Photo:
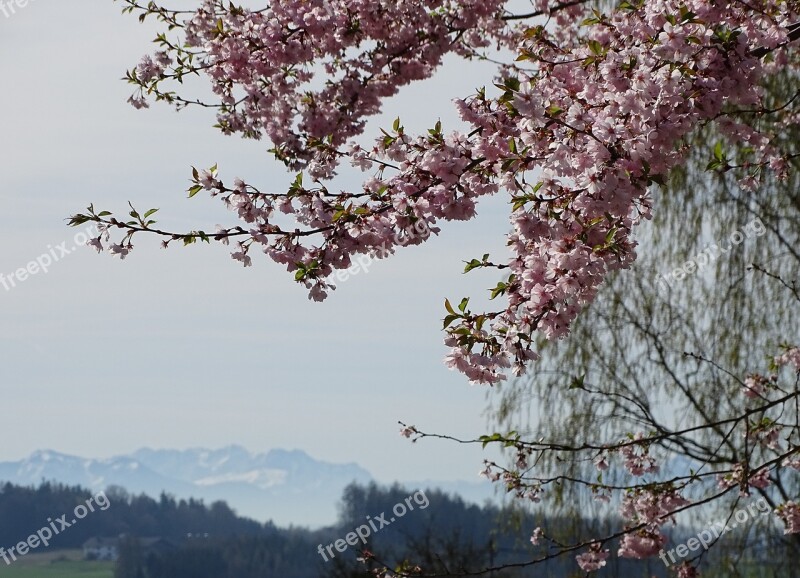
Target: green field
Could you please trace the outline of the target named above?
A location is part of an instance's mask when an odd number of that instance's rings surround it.
[[[57,550],[38,554],[30,554],[18,559],[8,567],[0,558],[0,577],[5,578],[113,578],[113,562],[106,562],[86,561],[82,559],[82,550]]]

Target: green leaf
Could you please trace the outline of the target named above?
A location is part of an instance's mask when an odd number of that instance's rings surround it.
[[[71,217],[68,225],[73,227],[78,226],[87,222],[91,220],[88,216],[80,214]]]
[[[497,286],[493,289],[491,291],[490,299],[495,299],[499,295],[504,293],[508,287],[507,283],[499,282]]]
[[[463,298],[461,302],[459,303],[458,308],[462,313],[464,313],[468,304],[469,300],[469,298]]]
[[[146,219],[154,214],[160,210],[157,208],[156,208],[148,210],[143,216],[143,219]]]
[[[510,77],[505,80],[504,85],[505,88],[513,92],[519,91],[521,86],[520,80],[516,77]]]
[[[189,199],[193,197],[202,190],[203,190],[203,187],[199,185],[195,185],[188,190],[189,195]]]
[[[502,437],[499,433],[495,433],[489,436],[485,435],[480,436],[478,440],[482,442],[484,449],[490,442],[495,442],[502,441]]]
[[[472,259],[471,261],[467,262],[466,267],[465,265],[464,273],[467,273],[474,269],[482,266],[482,262],[476,259]]]
[[[585,373],[584,375],[575,377],[569,385],[569,389],[584,389]]]
[[[450,303],[448,299],[445,299],[445,307],[448,312],[452,315],[457,315],[455,311]]]
[[[717,142],[717,143],[714,149],[714,157],[719,161],[725,161],[725,155],[724,155],[722,142]]]

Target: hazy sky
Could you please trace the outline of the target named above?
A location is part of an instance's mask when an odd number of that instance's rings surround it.
[[[244,269],[220,246],[160,249],[156,238],[140,237],[133,253],[123,262],[83,246],[7,291],[0,285],[0,312],[5,330],[2,337],[2,460],[18,459],[41,447],[91,457],[108,457],[144,446],[178,448],[241,444],[253,451],[299,447],[319,459],[341,462],[358,461],[380,480],[475,479],[483,458],[479,448],[429,441],[413,445],[398,435],[398,419],[429,430],[461,436],[485,434],[485,391],[444,368],[441,324],[443,299],[482,294],[496,279],[462,274],[464,261],[488,252],[505,254],[503,199],[481,206],[479,221],[446,226],[443,235],[422,247],[410,248],[346,282],[323,304],[313,303],[283,269],[257,254],[252,268]],[[213,129],[213,113],[201,109],[177,113],[163,104],[138,112],[125,102],[131,89],[121,78],[152,46],[154,28],[120,13],[121,3],[34,0],[9,18],[0,13],[0,71],[3,77],[0,189],[0,273],[7,275],[63,244],[71,250],[77,230],[66,228],[64,219],[93,202],[97,208],[122,212],[130,199],[140,209],[160,207],[159,226],[181,230],[236,224],[234,215],[206,195],[185,199],[191,167],[218,164],[225,181],[238,175],[266,190],[285,190],[292,179],[266,153],[267,144],[224,137]],[[491,81],[491,68],[456,63],[430,82],[410,87],[387,106],[383,126],[399,114],[408,130],[432,126],[440,116],[446,127],[455,125],[450,99]]]

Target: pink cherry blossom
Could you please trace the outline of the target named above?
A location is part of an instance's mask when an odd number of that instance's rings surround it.
[[[755,398],[764,397],[765,394],[770,384],[768,380],[764,377],[759,375],[750,375],[745,378],[743,390],[744,395],[749,398]]]
[[[655,528],[663,524],[671,518],[670,514],[674,511],[692,503],[673,490],[658,491],[649,489],[637,489],[629,492],[623,499],[621,506],[621,515],[633,525],[645,524],[650,528]]]
[[[732,472],[718,476],[718,486],[724,489],[737,486],[741,486],[744,475],[744,468],[741,463],[735,465]],[[762,489],[767,487],[772,484],[769,476],[770,470],[767,468],[762,468],[751,474],[748,480],[747,486]],[[740,491],[740,496],[745,496],[749,495],[748,489],[744,489]]]
[[[794,501],[789,501],[778,506],[775,510],[778,516],[785,524],[784,534],[789,534],[800,533],[800,507]]]
[[[800,372],[800,348],[793,347],[787,349],[784,353],[774,359],[776,365],[781,366],[790,366],[796,371]]]
[[[677,574],[678,578],[700,578],[700,573],[696,567],[687,562],[683,562],[677,569]]]
[[[618,552],[619,557],[642,559],[656,556],[667,541],[658,530],[643,530],[645,529],[626,534],[622,538]]]
[[[593,461],[594,465],[596,466],[598,470],[603,471],[607,470],[609,466],[606,454],[599,454]]]
[[[647,473],[658,473],[659,467],[654,458],[649,455],[647,448],[636,444],[630,444],[620,448],[619,452],[625,459],[624,464],[626,469],[634,476],[642,476]],[[641,433],[634,435],[634,439],[641,439],[645,436]]]
[[[103,252],[104,248],[102,244],[101,239],[99,236],[97,238],[93,238],[89,240],[86,244],[88,246],[95,248],[98,253]]]
[[[796,470],[800,470],[800,457],[795,456],[793,457],[788,457],[783,461],[782,465],[785,467],[790,467]]]
[[[122,260],[126,258],[132,249],[132,245],[114,244],[109,245],[109,250],[112,255],[117,256]]]
[[[581,569],[586,572],[592,572],[598,570],[606,565],[606,560],[609,555],[609,549],[601,550],[600,544],[593,544],[589,552],[582,553],[576,557],[577,562]]]

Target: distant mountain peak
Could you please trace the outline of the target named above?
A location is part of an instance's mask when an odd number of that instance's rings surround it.
[[[337,507],[345,487],[354,481],[365,486],[373,480],[369,472],[356,463],[338,464],[315,459],[303,450],[274,448],[262,453],[251,452],[239,445],[230,445],[219,449],[191,448],[181,450],[142,448],[130,454],[101,459],[86,458],[65,454],[52,450],[37,450],[26,458],[15,462],[0,462],[0,482],[7,481],[17,485],[36,486],[43,480],[82,486],[94,491],[104,490],[111,486],[123,487],[130,495],[146,494],[157,499],[164,492],[180,499],[203,499],[207,504],[222,499],[241,515],[264,521],[271,520],[279,526],[300,525],[319,527],[333,524],[337,517]],[[437,487],[458,494],[468,501],[482,503],[493,495],[491,483],[449,482],[407,484],[409,488]]]
[[[132,494],[142,493],[155,497],[165,492],[179,498],[198,498],[209,502],[225,500],[242,515],[286,525],[325,525],[334,521],[338,502],[344,488],[352,482],[367,483],[372,480],[370,473],[356,464],[337,464],[316,460],[300,449],[272,449],[264,453],[253,453],[238,445],[231,445],[219,449],[191,448],[181,450],[142,448],[130,454],[101,459],[93,459],[63,454],[53,450],[37,450],[25,459],[15,462],[0,462],[0,480],[22,485],[37,485],[43,480],[83,486],[95,491],[118,485]]]

